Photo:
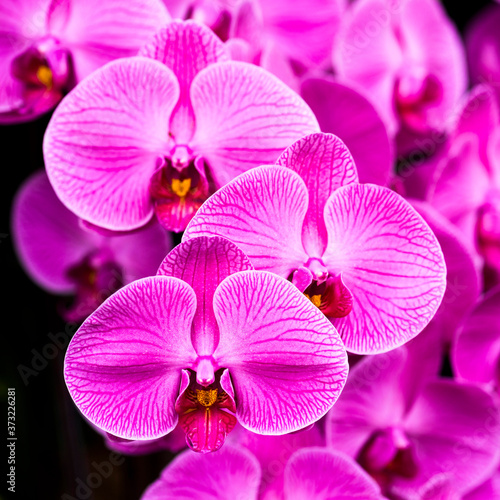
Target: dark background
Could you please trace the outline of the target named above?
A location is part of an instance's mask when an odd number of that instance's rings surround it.
[[[166,452],[136,457],[126,457],[120,465],[114,466],[112,474],[88,495],[83,491],[84,496],[76,494],[77,480],[85,481],[89,473],[93,471],[92,462],[109,461],[110,451],[104,445],[101,437],[84,422],[73,405],[66,390],[62,376],[64,349],[59,349],[53,359],[43,362],[36,353],[42,354],[47,345],[53,343],[49,336],[67,333],[73,325],[66,325],[56,312],[59,299],[44,292],[31,282],[20,266],[13,249],[10,222],[11,203],[16,190],[30,174],[43,166],[41,143],[50,116],[45,116],[32,123],[12,126],[0,126],[0,148],[1,180],[0,263],[2,292],[0,296],[1,312],[1,334],[4,340],[1,355],[0,399],[2,403],[4,428],[2,435],[7,436],[7,387],[14,387],[16,391],[16,494],[8,493],[6,480],[8,448],[2,445],[5,458],[0,457],[3,464],[0,499],[12,498],[33,500],[60,499],[63,494],[78,498],[138,500],[146,487],[157,478],[161,470],[172,456]],[[490,1],[460,2],[449,0],[443,3],[462,33],[469,19]],[[24,380],[19,373],[24,370]]]

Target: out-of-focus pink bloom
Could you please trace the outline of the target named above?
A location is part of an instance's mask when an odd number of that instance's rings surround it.
[[[379,487],[353,460],[343,454],[322,447],[306,447],[297,451],[287,460],[280,488],[272,491],[267,489],[258,459],[246,449],[240,446],[226,445],[222,450],[210,455],[200,455],[186,452],[178,456],[164,470],[160,478],[148,488],[141,498],[143,500],[154,500],[195,498],[217,500],[276,500],[314,500],[337,499],[382,500]],[[275,449],[275,455],[279,456],[280,449]]]
[[[478,253],[489,267],[500,271],[500,121],[499,106],[494,93],[491,87],[481,85],[474,88],[466,99],[448,143],[436,164],[435,179],[429,188],[428,197],[431,204],[435,207],[462,231],[468,245]]]
[[[78,85],[59,105],[48,127],[44,140],[44,156],[49,177],[61,201],[76,214],[94,224],[112,230],[128,230],[145,225],[155,213],[163,226],[174,231],[182,231],[203,201],[218,188],[249,168],[274,161],[285,148],[300,137],[319,129],[313,113],[299,96],[271,74],[251,64],[229,61],[223,44],[206,26],[189,21],[171,23],[157,34],[154,41],[141,50],[142,57],[122,59],[109,64]]]
[[[496,287],[486,294],[466,319],[456,337],[452,355],[453,367],[458,378],[477,383],[482,384],[491,390],[497,391],[500,396],[500,287]]]
[[[171,247],[171,239],[158,224],[153,224],[135,233],[106,236],[98,233],[87,226],[61,204],[51,187],[44,170],[29,177],[18,192],[14,202],[12,214],[12,229],[15,246],[19,259],[28,275],[40,286],[51,293],[63,295],[71,294],[76,296],[71,309],[61,311],[67,321],[80,321],[90,314],[108,297],[120,287],[137,279],[155,274],[165,254]]]
[[[489,479],[473,490],[462,497],[462,500],[491,500],[495,499],[500,498],[500,467]]]
[[[465,36],[465,43],[467,52],[470,76],[473,84],[489,84],[494,88],[498,96],[500,96],[500,35],[498,29],[500,22],[500,6],[492,4],[485,7],[470,23],[467,28]]]
[[[404,154],[418,148],[418,139],[435,130],[443,131],[449,116],[467,86],[465,56],[459,35],[438,0],[356,0],[351,7],[342,23],[334,54],[334,66],[341,77],[358,85],[364,89],[385,120],[391,135],[398,136],[398,151]]]
[[[53,108],[67,91],[93,71],[113,59],[135,55],[140,47],[149,40],[158,29],[171,20],[162,0],[37,0],[2,0],[0,7],[0,124],[30,120]]]
[[[443,255],[435,236],[421,217],[403,198],[387,188],[370,184],[359,184],[356,168],[349,152],[340,139],[330,134],[311,134],[296,142],[281,155],[275,166],[264,166],[247,172],[225,186],[206,201],[188,227],[184,235],[185,240],[198,235],[220,235],[236,243],[248,256],[256,269],[267,270],[289,279],[317,305],[337,328],[348,350],[360,354],[384,352],[407,342],[424,328],[436,312],[445,291],[446,273]]]
[[[341,396],[326,418],[327,445],[346,453],[357,460],[380,484],[384,493],[390,495],[400,491],[416,493],[432,485],[431,481],[438,475],[450,481],[455,493],[463,494],[489,478],[498,465],[500,457],[500,412],[495,400],[478,386],[437,378],[436,360],[427,358],[418,337],[413,342],[392,352],[363,359],[352,370]],[[446,490],[446,483],[438,488]],[[417,498],[406,495],[402,498]]]
[[[389,138],[386,127],[372,104],[363,96],[352,88],[329,78],[310,78],[301,83],[301,95],[314,112],[322,131],[336,135],[343,141],[351,153],[357,168],[360,182],[387,185],[392,177],[394,157],[392,142]]]
[[[336,400],[345,383],[348,369],[346,351],[335,328],[291,283],[270,273],[253,270],[247,258],[234,244],[222,238],[200,237],[181,244],[167,255],[156,276],[136,281],[118,290],[86,320],[71,340],[65,359],[65,380],[73,400],[85,417],[100,429],[117,437],[132,440],[153,440],[167,435],[179,424],[186,434],[186,442],[194,451],[207,452],[218,450],[237,421],[253,432],[264,434],[282,434],[305,428],[324,416]]]

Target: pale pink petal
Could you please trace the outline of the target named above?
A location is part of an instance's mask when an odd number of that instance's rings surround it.
[[[190,341],[190,329],[196,306],[196,297],[190,286],[176,278],[157,276],[139,280],[119,290],[98,308],[83,324],[71,341],[65,359],[65,378],[68,389],[76,405],[89,421],[106,432],[125,439],[155,439],[168,433],[176,426],[178,418],[174,407],[179,388],[181,369],[192,366],[196,356]]]
[[[144,225],[153,215],[153,207],[149,194],[149,181],[156,167],[157,158],[167,152],[168,128],[168,119],[179,95],[178,84],[171,70],[156,61],[138,57],[113,61],[80,84],[64,98],[51,119],[44,138],[44,155],[48,176],[58,196],[65,205],[77,215],[93,224],[114,230],[130,230]]]
[[[337,135],[346,145],[353,157],[359,177],[360,182],[387,185],[392,174],[394,156],[392,143],[389,138],[385,125],[372,104],[361,94],[350,87],[331,79],[321,78],[313,78],[304,81],[301,86],[301,95],[314,112],[317,118],[322,131]]]
[[[164,470],[160,478],[148,488],[140,500],[191,500],[195,499],[212,500],[257,500],[258,491],[261,474],[259,464],[253,455],[244,449],[226,444],[221,450],[210,454],[200,454],[187,451],[175,458]]]
[[[348,350],[357,353],[374,353],[387,351],[405,343],[419,333],[430,321],[440,304],[446,288],[446,270],[444,258],[437,239],[420,215],[401,197],[388,189],[373,185],[356,185],[339,188],[328,201],[324,211],[329,240],[323,260],[331,273],[342,271],[343,281],[353,296],[353,311],[346,317],[333,320]]]
[[[439,380],[428,384],[416,400],[404,423],[405,431],[410,435],[419,469],[417,477],[413,480],[395,479],[395,483],[420,485],[435,474],[445,473],[451,476],[453,486],[458,492],[463,493],[478,485],[489,477],[497,467],[500,456],[500,415],[494,400],[488,393],[473,385],[459,384],[451,380]]]
[[[217,289],[214,299],[214,311],[220,330],[220,342],[213,356],[220,365],[229,369],[234,388],[238,420],[246,429],[263,434],[282,434],[304,428],[322,417],[333,405],[344,385],[348,369],[346,353],[337,333],[323,314],[301,293],[289,282],[273,274],[260,271],[245,271],[228,277]]]
[[[342,500],[355,499],[372,500],[383,499],[379,486],[355,461],[343,454],[325,448],[313,447],[303,449],[294,453],[287,465],[285,472],[284,491],[286,500]]]
[[[170,17],[163,2],[159,0],[129,0],[125,2],[120,0],[59,0],[52,3],[48,21],[51,34],[58,38],[71,53],[77,81],[81,80],[106,63],[116,58],[135,56],[142,45],[149,41],[157,30],[169,22]]]
[[[262,166],[245,173],[215,193],[202,205],[184,233],[184,239],[202,235],[219,235],[231,240],[248,256],[255,268],[262,270],[268,270],[287,278],[292,271],[305,263],[308,259],[301,242],[302,223],[307,210],[308,196],[304,183],[297,174],[288,169],[275,166]]]
[[[327,242],[327,234],[324,219],[324,210],[327,199],[341,186],[358,183],[358,177],[356,167],[349,151],[343,142],[337,137],[331,134],[319,133],[309,135],[297,141],[283,152],[275,164],[292,169],[300,176],[306,185],[309,197],[309,203],[302,230],[302,239],[305,249],[309,256],[315,256],[320,257],[324,252]]]
[[[142,48],[139,54],[160,61],[173,71],[179,83],[180,96],[172,116],[170,131],[177,144],[189,141],[194,133],[195,119],[190,99],[190,88],[194,78],[201,70],[214,63],[229,60],[229,56],[221,40],[207,27],[193,21],[174,21],[156,34],[153,41]]]
[[[201,356],[212,355],[219,340],[219,333],[213,310],[213,299],[216,288],[226,277],[236,272],[253,269],[249,260],[245,255],[235,244],[224,238],[218,237],[206,237],[202,236],[188,240],[180,244],[165,257],[158,270],[159,275],[173,276],[182,280],[189,284],[195,292],[197,299],[197,310],[193,320],[193,326],[191,336],[196,352]]]
[[[239,174],[253,167],[274,163],[283,150],[304,135],[320,131],[313,113],[299,96],[274,76],[261,68],[247,63],[230,61],[226,63],[215,64],[203,70],[195,77],[191,89],[191,99],[196,118],[196,131],[191,147],[204,156],[210,164],[210,170],[218,186],[224,185]]]

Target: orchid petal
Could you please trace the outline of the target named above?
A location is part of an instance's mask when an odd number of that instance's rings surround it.
[[[316,116],[322,131],[334,134],[340,138],[346,145],[353,157],[361,183],[373,183],[381,185],[387,185],[392,174],[393,162],[393,147],[384,124],[374,107],[364,96],[350,87],[329,79],[314,78],[306,80],[302,83],[301,94]]]
[[[231,240],[247,255],[256,269],[268,270],[287,278],[290,273],[308,260],[301,243],[302,226],[308,203],[308,195],[304,183],[297,174],[288,169],[275,166],[264,166],[249,170],[215,193],[202,205],[184,233],[184,240],[201,235],[219,235]]]
[[[190,327],[196,308],[196,297],[190,286],[176,278],[157,276],[139,280],[119,290],[98,308],[83,324],[71,341],[65,358],[65,378],[68,389],[75,403],[86,418],[106,432],[125,439],[154,439],[169,433],[177,425],[177,416],[174,406],[179,388],[181,369],[192,364],[196,356],[190,341]]]
[[[259,67],[243,62],[231,61],[210,66],[203,70],[194,78],[191,90],[191,99],[196,118],[196,132],[191,146],[206,158],[210,165],[210,170],[219,188],[241,173],[253,167],[274,163],[281,152],[292,143],[307,134],[319,131],[317,122],[312,112],[299,96],[274,76]]]
[[[353,295],[353,310],[347,317],[332,320],[339,331],[348,350],[357,353],[379,353],[402,345],[420,332],[434,315],[444,295],[446,284],[446,269],[443,255],[437,239],[423,219],[402,197],[383,187],[372,185],[355,185],[339,188],[328,201],[324,211],[329,240],[323,260],[331,274],[341,270],[345,284]]]
[[[195,119],[190,99],[190,88],[194,78],[201,70],[214,63],[229,60],[229,57],[222,42],[208,27],[193,21],[174,21],[156,34],[153,41],[141,49],[140,55],[154,59],[164,64],[171,69],[178,79],[180,91],[179,100],[173,113],[170,131],[177,144],[189,141],[194,131],[195,125]]]
[[[145,58],[138,57],[115,61],[98,70],[65,97],[54,113],[46,132],[44,140],[44,156],[48,175],[57,195],[66,206],[80,217],[94,224],[113,230],[130,230],[144,225],[153,215],[153,208],[148,191],[150,179],[156,167],[156,159],[165,152],[168,135],[168,118],[178,98],[178,84],[172,72],[162,64]]]
[[[333,405],[344,385],[348,368],[345,350],[336,331],[321,312],[289,282],[273,274],[260,271],[245,271],[228,277],[217,289],[214,298],[214,311],[220,330],[220,341],[214,356],[219,365],[227,367],[231,376],[234,388],[238,420],[245,428],[261,434],[282,434],[303,428],[321,418]]]
[[[400,479],[402,484],[409,483],[415,486],[436,474],[445,473],[451,476],[453,485],[457,492],[463,493],[478,485],[489,477],[497,467],[500,456],[500,415],[494,400],[488,393],[473,385],[459,384],[451,380],[440,380],[428,383],[423,389],[406,418],[404,428],[411,437],[412,443],[415,447],[415,455],[419,465],[419,474],[413,481]]]
[[[324,220],[324,208],[327,200],[340,186],[358,183],[358,175],[350,152],[339,138],[331,134],[317,133],[306,136],[299,140],[285,150],[277,160],[276,164],[293,170],[300,176],[306,185],[309,196],[309,206],[303,223],[302,238],[305,249],[309,256],[321,256],[326,248],[327,236]]]
[[[457,335],[452,352],[452,358],[454,370],[460,378],[473,382],[485,384],[494,384],[499,382],[500,372],[500,288],[496,287],[482,298],[471,313],[465,320]]]
[[[197,498],[208,500],[257,500],[260,478],[260,467],[254,456],[243,448],[227,445],[220,450],[208,455],[193,453],[189,451],[182,453],[171,462],[163,471],[161,477],[146,490],[140,500],[189,500]]]
[[[159,275],[173,276],[186,282],[194,289],[197,299],[197,310],[193,320],[192,339],[193,345],[199,356],[208,356],[212,355],[219,341],[219,333],[213,310],[213,299],[216,288],[226,277],[236,272],[253,269],[251,263],[242,251],[233,243],[223,238],[217,237],[196,237],[180,244],[166,256],[158,270]]]
[[[135,56],[142,45],[150,40],[155,32],[161,27],[169,22],[170,17],[163,2],[158,0],[129,0],[125,2],[118,0],[87,0],[83,1],[67,0],[58,0],[52,3],[48,19],[48,23],[51,33],[61,41],[71,52],[75,73],[78,82],[100,67],[114,59]]]
[[[374,500],[383,498],[378,485],[359,465],[347,456],[324,448],[314,447],[300,450],[293,454],[288,463],[285,470],[284,495],[287,500],[308,500],[353,499]]]

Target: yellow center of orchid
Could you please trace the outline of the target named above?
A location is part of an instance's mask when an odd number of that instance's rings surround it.
[[[185,197],[189,191],[191,187],[191,180],[192,179],[188,178],[182,180],[173,178],[175,179],[172,179],[171,188],[173,192],[181,198]]]
[[[53,76],[52,72],[49,67],[45,65],[40,65],[37,70],[36,75],[38,79],[45,87],[50,88],[52,87],[53,83]]]
[[[315,306],[319,308],[321,304],[321,296],[320,294],[309,296],[308,294],[304,294]]]
[[[198,402],[203,406],[207,408],[211,406],[216,402],[218,394],[218,389],[211,389],[207,390],[196,390],[196,397]]]

